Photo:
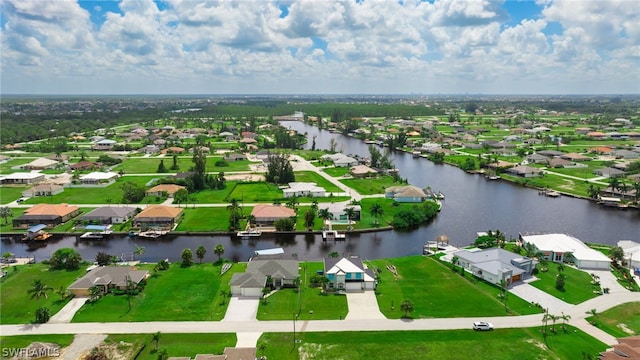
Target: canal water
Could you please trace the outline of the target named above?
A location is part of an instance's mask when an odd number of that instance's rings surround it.
[[[369,259],[397,257],[421,253],[423,243],[440,235],[447,235],[453,245],[463,246],[472,243],[478,231],[494,230],[498,229],[510,237],[517,238],[519,232],[556,232],[570,234],[586,242],[615,245],[618,240],[626,239],[640,241],[640,211],[631,210],[625,211],[602,207],[590,201],[568,197],[552,198],[538,195],[538,191],[502,181],[488,181],[482,176],[468,174],[455,167],[447,165],[437,165],[425,159],[414,159],[411,154],[396,152],[390,155],[401,177],[408,179],[409,183],[424,188],[428,186],[435,191],[441,191],[445,196],[442,210],[434,220],[412,231],[389,231],[348,235],[346,242],[323,242],[320,235],[271,236],[267,234],[256,240],[241,240],[231,236],[169,236],[156,240],[132,239],[126,236],[112,238],[104,241],[80,242],[74,237],[66,237],[53,240],[41,248],[30,248],[16,240],[2,238],[2,252],[10,251],[19,256],[35,256],[38,261],[48,258],[59,247],[75,247],[85,259],[94,259],[97,252],[102,251],[119,256],[131,256],[136,244],[146,248],[142,261],[156,261],[160,259],[179,260],[181,251],[186,248],[194,249],[203,244],[208,250],[204,261],[212,261],[217,258],[213,253],[214,245],[223,244],[225,248],[224,258],[243,261],[252,255],[255,250],[282,246],[289,253],[296,253],[300,259],[319,259],[334,251],[346,255],[350,254]],[[284,126],[307,134],[309,148],[315,135],[316,149],[329,149],[331,139],[335,138],[342,153],[369,157],[368,145],[357,139],[321,130],[299,122],[282,122]]]

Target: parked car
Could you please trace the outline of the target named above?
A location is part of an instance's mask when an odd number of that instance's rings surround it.
[[[23,202],[25,199],[26,198],[22,198],[22,197],[18,199],[17,198],[16,202],[19,203]]]
[[[494,328],[492,324],[487,322],[482,321],[480,322],[474,322],[473,325],[473,329],[477,331],[492,331]]]

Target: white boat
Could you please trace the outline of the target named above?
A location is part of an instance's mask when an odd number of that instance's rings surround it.
[[[254,253],[256,256],[263,255],[275,255],[284,254],[284,249],[282,248],[270,248],[272,249],[255,250]]]
[[[336,230],[323,230],[322,235],[324,241],[329,240],[344,240],[346,239],[346,235],[345,233],[341,233]]]
[[[80,236],[80,239],[87,239],[85,240],[92,239],[101,239],[104,237],[103,233],[99,232],[86,232]]]
[[[138,238],[139,237],[148,238],[159,238],[159,237],[164,235],[167,234],[167,231],[151,230],[146,231],[137,233]]]
[[[251,229],[249,230],[241,231],[237,233],[237,236],[240,237],[244,238],[259,237],[261,236],[261,231],[256,229]]]

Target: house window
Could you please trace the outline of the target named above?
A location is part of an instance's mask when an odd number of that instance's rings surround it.
[[[346,279],[351,279],[352,277],[352,273],[347,273],[346,275]]]
[[[355,276],[356,274],[356,279],[362,279],[362,273],[356,273]]]
[[[334,280],[334,276],[335,278],[334,274],[328,274],[327,276],[329,280]]]
[[[563,253],[555,253],[555,260],[553,261],[558,261],[556,262],[562,261]]]

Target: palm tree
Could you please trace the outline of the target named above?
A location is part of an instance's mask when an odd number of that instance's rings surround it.
[[[4,221],[4,225],[6,225],[8,224],[7,219],[14,216],[13,212],[12,211],[8,206],[3,206],[5,207],[0,207],[0,219],[1,217]]]
[[[556,315],[550,314],[548,316],[552,323],[551,331],[555,333],[556,332],[555,325],[556,321],[559,320],[560,317]]]
[[[138,255],[142,256],[145,252],[145,247],[141,246],[136,245],[138,244],[133,244],[135,245],[134,255]]]
[[[199,259],[201,264],[206,252],[206,248],[202,245],[200,245],[196,250],[196,255]]]
[[[634,201],[637,205],[640,200],[640,182],[634,182],[632,185],[634,191],[635,189],[634,197]]]
[[[566,332],[566,328],[565,325],[571,318],[571,316],[562,312],[562,314],[560,317],[561,321],[562,319],[562,323],[561,327],[564,332]]]
[[[68,292],[67,288],[64,287],[64,285],[62,285],[56,290],[56,294],[60,295],[61,299],[62,300],[64,301],[67,297],[68,296]]]
[[[161,334],[159,331],[153,334],[152,335],[152,340],[155,344],[155,350],[158,351],[160,338],[161,338]]]
[[[47,285],[41,280],[38,279],[33,281],[31,288],[27,290],[27,294],[31,295],[30,299],[34,299],[34,298],[38,300],[38,304],[40,304],[40,298],[45,297],[43,298],[48,299],[48,292],[53,290],[53,288]]]
[[[299,201],[297,197],[295,195],[288,199],[286,206],[292,209],[297,213],[298,209]]]
[[[610,187],[613,190],[611,191],[619,190],[620,188],[620,181],[616,178],[614,177],[609,181]]]
[[[214,252],[218,257],[219,258],[218,262],[221,262],[221,256],[224,254],[225,250],[225,249],[223,244],[219,244],[214,247]]]
[[[256,219],[255,215],[251,214],[247,216],[247,220],[249,224],[250,227],[253,227],[255,225]]]
[[[314,199],[311,204],[311,208],[315,213],[318,209],[318,201],[315,199]]]
[[[325,209],[320,209],[318,212],[318,217],[322,219],[323,221],[323,227],[327,220],[331,218],[331,213],[330,213],[328,208],[323,208]]]
[[[502,299],[504,304],[505,310],[506,312],[507,310],[507,293],[508,283],[505,279],[501,279],[503,280],[500,280],[499,285],[501,289],[502,293]]]
[[[230,215],[229,220],[230,224],[229,226],[231,230],[235,230],[239,225],[240,220],[242,216],[242,211],[236,199],[232,199],[230,205],[227,206],[227,210],[229,211]]]
[[[601,189],[599,187],[592,184],[590,184],[587,190],[587,192],[590,198],[595,199],[597,198],[600,193]]]
[[[374,224],[377,226],[379,224],[378,219],[378,217],[383,215],[384,213],[384,211],[382,207],[379,203],[374,203],[369,210],[369,212],[373,217],[374,215],[375,220]]]
[[[545,312],[542,319],[543,327],[543,331],[542,329],[543,335],[543,336],[546,340],[547,326],[549,318],[550,320],[548,309],[545,309]]]

